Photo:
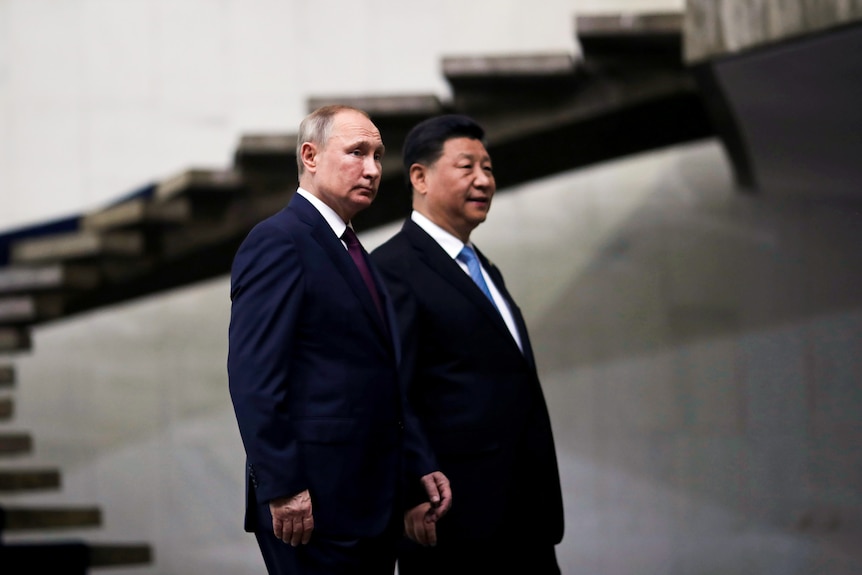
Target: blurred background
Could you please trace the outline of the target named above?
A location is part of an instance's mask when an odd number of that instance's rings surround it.
[[[265,572],[253,536],[242,532],[244,457],[226,386],[229,259],[248,226],[283,206],[296,186],[293,137],[303,116],[320,102],[345,101],[369,109],[387,144],[386,176],[375,205],[356,222],[368,250],[395,233],[410,207],[398,168],[400,138],[417,119],[444,111],[468,112],[486,125],[500,187],[488,220],[472,238],[500,268],[529,325],[551,414],[563,478],[567,525],[558,555],[564,573],[603,575],[848,575],[862,572],[862,153],[862,3],[845,0],[542,0],[296,2],[286,0],[0,0],[0,553],[31,551],[66,562],[53,573],[245,575]]]

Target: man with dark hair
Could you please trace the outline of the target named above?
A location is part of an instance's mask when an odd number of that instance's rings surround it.
[[[398,560],[399,575],[503,573],[560,574],[554,546],[562,540],[564,525],[561,487],[552,430],[524,319],[505,286],[501,273],[470,241],[470,233],[486,219],[496,188],[491,159],[484,144],[484,131],[474,120],[462,115],[441,115],[421,122],[407,134],[402,159],[412,193],[413,211],[399,232],[371,253],[393,297],[401,334],[409,399],[441,467],[450,481],[455,502],[447,516],[427,522],[428,503],[422,503],[405,513],[405,529],[413,542],[405,539]]]
[[[246,455],[246,530],[255,534],[269,574],[391,575],[395,568],[396,547],[401,536],[403,511],[407,506],[403,486],[411,490],[411,505],[417,501],[417,491],[428,505],[426,521],[435,521],[450,507],[451,495],[446,477],[438,471],[404,399],[399,370],[401,353],[395,316],[388,293],[351,228],[351,218],[371,204],[377,194],[384,148],[380,133],[364,111],[345,106],[326,106],[311,113],[301,123],[297,146],[299,189],[284,209],[256,225],[241,244],[231,270],[231,310],[228,358],[229,389]]]

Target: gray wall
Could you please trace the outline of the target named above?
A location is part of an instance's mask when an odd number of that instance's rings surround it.
[[[862,1],[852,0],[686,0],[685,13],[685,59],[691,63],[724,56],[757,47],[820,32],[862,19]]]
[[[620,574],[852,574],[862,569],[857,543],[860,535],[860,427],[862,361],[857,354],[862,318],[858,289],[860,228],[857,214],[826,205],[782,203],[743,196],[733,189],[724,155],[716,142],[708,141],[551,178],[497,195],[489,221],[477,230],[473,239],[501,267],[530,324],[554,425],[565,486],[567,531],[558,553],[567,573]],[[104,508],[106,528],[89,538],[148,540],[155,545],[157,564],[137,571],[141,575],[198,572],[220,575],[260,572],[262,566],[251,537],[241,532],[243,456],[227,396],[225,370],[228,280],[222,279],[37,330],[33,355],[18,360],[20,380],[16,425],[34,432],[38,453],[26,462],[61,466],[65,483],[61,493],[17,498],[35,503],[97,503]],[[363,235],[370,248],[393,233],[398,224]]]
[[[474,233],[474,240],[502,269],[531,329],[555,429],[565,485],[567,532],[558,552],[566,573],[605,575],[810,574],[842,575],[862,572],[862,452],[860,445],[862,298],[859,294],[862,232],[859,209],[830,203],[745,196],[733,188],[723,149],[713,140],[564,174],[498,194],[489,221]],[[360,74],[334,62],[331,76],[311,79],[312,93],[286,87],[304,74],[272,74],[273,68],[298,58],[299,48],[320,42],[311,23],[266,26],[253,10],[300,11],[298,4],[273,2],[126,2],[82,1],[64,3],[0,0],[0,135],[1,216],[8,224],[86,208],[90,203],[128,190],[132,183],[205,162],[224,167],[243,129],[292,130],[302,112],[302,95],[379,86],[396,90],[404,62],[383,62],[389,43],[374,44],[379,65]],[[64,477],[60,492],[3,497],[2,504],[96,504],[103,509],[105,529],[56,534],[100,541],[142,541],[154,544],[156,564],[132,570],[141,575],[262,573],[263,567],[252,538],[241,531],[243,456],[226,389],[227,278],[221,279],[38,328],[32,354],[13,358],[19,374],[14,421],[3,426],[33,433],[36,453],[3,466],[58,466]],[[439,85],[438,54],[482,49],[482,38],[435,45],[411,86],[421,90]],[[112,53],[69,31],[70,22],[104,20],[127,24],[127,32],[101,30],[119,47]],[[255,71],[244,69],[236,51],[269,49],[254,42],[257,35],[294,43]],[[519,9],[514,1],[450,24],[447,40],[473,29],[489,13],[514,22]],[[405,31],[394,4],[368,2],[379,10],[366,16],[388,32]],[[232,54],[232,79],[253,89],[226,90],[212,54]],[[597,3],[555,2],[553,18],[570,23],[574,7]],[[535,34],[510,34],[513,49],[540,46]],[[364,234],[363,242],[371,248],[392,233],[397,225]],[[68,40],[63,54],[39,48],[50,37]],[[198,110],[196,85],[217,89]],[[483,41],[500,51],[503,35],[488,30]],[[321,46],[324,61],[337,62],[337,44]],[[443,3],[440,13],[455,22],[456,3]],[[178,43],[188,35],[199,41],[183,51]],[[652,6],[658,3],[619,2],[614,5]],[[125,70],[125,83],[107,80]],[[309,9],[322,19],[326,6]],[[102,575],[133,571],[101,570]]]
[[[574,35],[574,14],[599,11],[681,9],[684,0],[542,0],[541,9],[520,0],[438,0],[431,5],[413,0],[357,0],[348,4],[339,1],[257,0],[0,0],[0,229],[96,208],[153,180],[162,180],[192,167],[227,167],[243,133],[294,132],[305,112],[308,97],[340,95],[434,94],[444,98],[450,94],[440,68],[443,55],[555,52],[579,52]]]

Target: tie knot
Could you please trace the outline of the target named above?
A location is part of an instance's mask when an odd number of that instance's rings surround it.
[[[477,255],[473,249],[469,246],[465,245],[459,253],[457,259],[465,264],[472,279],[481,290],[496,307],[496,303],[483,276],[480,263]]]
[[[469,246],[465,245],[459,253],[457,258],[468,265],[473,263],[478,262],[478,258],[474,250]]]
[[[353,229],[348,225],[342,235],[342,238],[345,242],[348,247],[353,247],[361,245],[358,238]]]

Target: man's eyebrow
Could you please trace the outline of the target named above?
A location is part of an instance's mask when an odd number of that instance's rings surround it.
[[[381,153],[385,152],[385,145],[381,143],[378,144],[369,139],[364,138],[360,138],[350,142],[347,145],[347,147],[354,148],[377,149]]]
[[[381,143],[376,143],[370,140],[363,140],[356,145],[369,149],[373,149],[382,155],[385,153],[385,145]]]
[[[486,161],[491,161],[490,155],[486,154],[478,155],[468,152],[459,152],[456,156],[456,160],[465,159],[471,160]]]

